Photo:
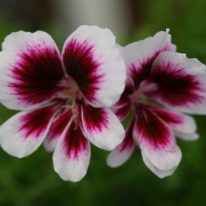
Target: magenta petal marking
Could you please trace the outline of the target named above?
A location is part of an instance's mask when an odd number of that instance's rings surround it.
[[[118,150],[121,152],[125,150],[130,149],[134,146],[133,135],[133,131],[135,120],[133,119],[131,123],[130,123],[128,128],[127,128],[123,142],[118,146]]]
[[[163,46],[165,47],[159,48],[159,50],[155,51],[155,53],[149,57],[148,55],[147,59],[143,59],[142,62],[139,63],[137,67],[136,64],[136,63],[131,64],[130,68],[129,69],[130,76],[133,80],[135,84],[135,87],[138,88],[141,82],[150,77],[152,66],[153,63],[155,59],[161,52],[166,51],[170,51],[171,49],[172,48],[168,45]]]
[[[67,154],[68,159],[69,158],[78,159],[80,154],[88,149],[88,145],[89,143],[87,139],[86,139],[82,133],[81,129],[74,123],[76,122],[72,122],[68,129],[67,130],[64,139],[64,148]]]
[[[40,138],[40,136],[47,128],[54,113],[56,109],[56,107],[54,106],[51,106],[47,107],[32,111],[29,113],[21,117],[20,122],[19,132],[23,132],[24,136],[24,138],[29,138],[31,135],[36,138]]]
[[[159,117],[167,123],[172,125],[176,125],[184,123],[184,121],[183,116],[177,113],[171,112],[172,111],[167,111],[163,109],[156,108],[152,108],[153,110],[158,116]]]
[[[198,95],[204,92],[204,91],[199,81],[193,75],[189,74],[186,73],[183,68],[181,68],[177,65],[170,62],[169,62],[165,64],[158,64],[153,68],[151,76],[151,82],[156,84],[158,88],[158,90],[153,93],[152,92],[148,95],[158,96],[161,100],[166,102],[172,105],[177,105],[179,106],[186,105],[189,103],[200,103],[204,100],[202,96]]]
[[[167,145],[171,143],[171,137],[172,135],[170,130],[163,120],[160,119],[153,111],[148,109],[142,105],[139,105],[136,109],[136,122],[135,129],[137,133],[137,137],[140,144],[143,142],[145,142],[150,145],[153,149],[158,149],[162,148],[167,147]]]
[[[80,111],[84,113],[84,120],[87,130],[92,132],[93,131],[97,132],[98,131],[100,132],[106,128],[108,128],[109,127],[108,122],[108,115],[103,108],[95,108],[87,104],[83,104],[82,107],[82,111]]]
[[[78,40],[74,39],[72,39],[66,46],[64,51],[63,58],[68,73],[77,83],[81,91],[82,91],[86,98],[87,98],[91,101],[96,98],[95,97],[95,93],[100,89],[100,85],[99,84],[103,81],[104,75],[101,73],[97,71],[100,64],[94,57],[93,53],[94,47],[95,46],[90,44],[92,43],[86,41],[82,43],[78,42]]]
[[[57,85],[63,77],[63,72],[61,60],[58,51],[54,48],[45,48],[44,45],[28,45],[28,48],[26,52],[19,53],[19,61],[14,64],[12,68],[10,76],[12,77],[13,81],[9,83],[9,87],[13,89],[13,94],[21,101],[28,103],[39,103],[46,100],[50,99],[58,89]]]
[[[112,109],[117,116],[118,116],[120,120],[123,120],[128,115],[130,108],[130,101],[129,96],[134,92],[134,88],[132,84],[128,83],[127,83],[124,91],[121,96],[119,101],[114,105],[113,105]]]
[[[120,120],[124,120],[128,114],[130,109],[130,104],[126,102],[127,103],[122,104],[124,103],[120,104],[120,103],[116,105],[115,105],[113,110],[116,115],[117,115]]]
[[[52,123],[48,136],[48,141],[51,141],[57,138],[59,138],[68,124],[72,116],[72,114],[70,110],[66,110],[64,111],[56,117],[54,121]]]
[[[154,60],[154,56],[153,58],[149,59],[146,60],[139,65],[138,68],[133,63],[130,67],[130,75],[133,80],[135,84],[136,89],[137,88],[141,82],[147,78],[149,78],[151,70],[152,64]]]

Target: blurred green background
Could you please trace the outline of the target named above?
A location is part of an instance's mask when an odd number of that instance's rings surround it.
[[[104,162],[108,152],[100,151],[92,146],[92,156],[90,165],[87,176],[80,182],[76,183],[66,182],[62,181],[55,173],[52,166],[51,154],[45,152],[42,146],[32,155],[23,159],[18,159],[11,157],[0,149],[0,206],[44,206],[48,205],[69,206],[80,206],[78,205],[99,206],[121,206],[125,205],[130,206],[136,205],[143,206],[206,206],[206,200],[206,117],[196,117],[200,139],[195,142],[189,142],[177,141],[183,152],[183,158],[179,167],[173,176],[166,178],[162,180],[153,175],[144,165],[138,150],[126,164],[117,169],[108,168]],[[206,0],[130,0],[126,1],[120,0],[81,0],[58,0],[60,1],[50,0],[0,0],[0,41],[2,42],[5,36],[14,31],[21,30],[26,30],[33,31],[39,29],[49,32],[54,38],[61,49],[65,39],[69,34],[73,30],[80,24],[95,24],[108,27],[113,30],[118,38],[119,43],[124,44],[141,39],[154,34],[158,31],[169,27],[173,36],[173,42],[177,44],[179,51],[187,53],[189,57],[198,57],[202,62],[206,63]],[[2,123],[10,117],[14,112],[0,106],[0,123]],[[109,13],[101,12],[103,8]]]

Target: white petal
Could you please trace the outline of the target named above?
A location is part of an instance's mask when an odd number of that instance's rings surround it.
[[[149,161],[143,153],[142,156],[142,157],[145,164],[154,174],[160,178],[164,178],[173,174],[176,169],[176,167],[173,168],[168,170],[161,170],[156,167]]]
[[[124,63],[123,58],[115,42],[115,37],[112,32],[108,29],[103,29],[96,26],[80,26],[75,32],[71,34],[64,44],[63,53],[63,57],[67,72],[74,79],[75,79],[80,89],[87,100],[91,104],[96,107],[108,107],[114,104],[120,97],[125,85],[126,75],[126,68]]]
[[[157,115],[167,123],[173,130],[176,136],[184,140],[193,141],[193,140],[197,140],[199,136],[198,135],[196,132],[197,128],[197,126],[194,118],[188,115],[187,115],[180,113],[163,109],[161,108],[162,109],[157,108],[159,109],[154,109],[157,113]]]
[[[58,141],[54,151],[53,157],[53,161],[54,169],[63,180],[76,182],[81,180],[86,174],[90,159],[90,145],[87,139],[85,139],[79,127],[76,128],[75,124],[73,123],[69,124]]]
[[[133,153],[135,147],[133,145],[133,147],[127,150],[124,150],[120,152],[118,149],[113,150],[109,155],[107,158],[107,165],[114,168],[118,167],[122,165],[130,158]]]
[[[179,147],[174,145],[173,147],[169,148],[166,150],[157,150],[155,151],[147,148],[141,149],[142,155],[144,155],[150,162],[153,166],[160,170],[171,170],[177,167],[179,164],[181,160],[182,156],[181,149],[180,151]]]
[[[154,112],[176,132],[192,133],[196,132],[197,128],[196,122],[195,122],[194,118],[188,115],[182,114],[184,113],[176,112],[171,110],[155,107],[151,107]]]
[[[126,65],[129,70],[130,76],[134,79],[139,77],[135,77],[136,74],[140,74],[139,70],[140,71],[144,71],[147,64],[151,65],[154,59],[160,52],[165,51],[175,51],[176,47],[171,43],[171,35],[170,35],[167,30],[166,32],[160,31],[153,36],[137,42],[133,43],[130,44],[123,48],[122,47],[122,52],[125,59]]]
[[[126,162],[129,159],[133,152],[135,148],[135,144],[133,140],[133,133],[134,121],[132,121],[128,127],[126,131],[126,133],[123,142],[119,145],[111,152],[107,158],[107,165],[111,167],[116,167],[120,166]]]
[[[199,135],[196,133],[185,133],[183,130],[182,132],[178,131],[179,132],[175,132],[175,135],[181,139],[183,140],[190,141],[194,141],[199,139]]]
[[[178,166],[181,160],[182,155],[180,149],[176,144],[174,135],[170,127],[152,110],[146,108],[139,108],[139,112],[137,109],[136,119],[137,118],[133,131],[134,139],[138,144],[140,148],[141,152],[154,166],[160,170],[169,170],[174,168]]]
[[[194,118],[188,115],[184,115],[182,114],[183,119],[184,117],[184,122],[181,124],[174,125],[173,128],[175,131],[176,132],[192,133],[196,132],[197,128],[196,122],[195,122]]]
[[[28,112],[21,112],[15,115],[5,122],[0,128],[0,141],[1,147],[9,154],[21,158],[29,155],[35,151],[45,139],[49,129],[52,121],[52,117],[54,113],[54,109],[50,107],[40,109]]]
[[[44,142],[44,146],[47,151],[50,152],[54,151],[56,145],[60,137],[70,121],[72,117],[72,113],[70,109],[66,109],[59,114],[55,118],[52,123],[51,127],[47,135],[47,137]]]
[[[96,108],[92,107],[89,105],[83,104],[81,110],[82,126],[82,130],[87,138],[95,145],[100,148],[107,150],[111,150],[113,149],[123,141],[124,135],[124,129],[121,123],[117,117],[111,110],[104,108]]]
[[[206,85],[205,81],[206,71],[206,66],[200,62],[196,59],[190,59],[184,54],[174,52],[170,52],[166,51],[159,54],[154,63],[152,68],[150,80],[151,84],[156,85],[156,90],[147,94],[151,97],[155,98],[159,101],[175,110],[188,113],[197,114],[206,114]]]
[[[61,57],[56,45],[52,38],[46,33],[41,31],[39,31],[33,33],[20,31],[18,32],[12,33],[6,37],[2,45],[2,52],[0,52],[0,82],[1,92],[0,101],[6,106],[12,109],[23,110],[25,109],[38,108],[38,105],[47,102],[56,96],[59,89],[57,85],[64,76]]]

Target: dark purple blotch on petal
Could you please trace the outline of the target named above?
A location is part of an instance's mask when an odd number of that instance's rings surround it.
[[[88,145],[89,143],[87,139],[84,136],[79,126],[74,123],[76,122],[73,121],[67,130],[67,131],[64,138],[64,148],[66,152],[68,158],[78,159],[80,154],[88,149]]]
[[[58,90],[59,92],[58,84],[63,77],[63,71],[60,57],[58,51],[54,48],[48,48],[43,45],[32,45],[28,47],[27,51],[19,53],[19,59],[13,66],[12,64],[12,69],[10,75],[12,79],[8,86],[12,88],[13,92],[12,94],[16,96],[19,100],[23,102],[32,104],[33,103],[40,103],[51,98]]]
[[[133,134],[133,130],[135,122],[134,118],[131,123],[129,125],[126,131],[125,136],[123,141],[118,147],[118,148],[120,151],[121,152],[128,149],[132,148],[134,145]]]
[[[66,68],[66,70],[71,77],[76,81],[80,89],[86,98],[90,101],[92,101],[95,97],[96,92],[100,89],[100,83],[103,81],[104,75],[98,71],[100,64],[101,64],[94,56],[95,45],[92,45],[89,41],[79,42],[76,39],[72,39],[66,46],[63,54],[63,58]]]
[[[51,127],[48,134],[48,140],[51,141],[55,139],[60,137],[62,133],[68,124],[72,116],[72,114],[70,110],[65,110],[59,114],[54,120],[52,123]]]
[[[95,108],[85,103],[82,106],[81,112],[83,112],[84,120],[83,120],[86,127],[88,131],[98,131],[100,132],[104,130],[109,127],[108,123],[109,119],[108,114],[105,110],[104,108]]]
[[[137,133],[137,137],[141,145],[141,142],[147,142],[153,149],[157,149],[166,147],[171,141],[171,132],[169,128],[163,120],[161,120],[155,112],[143,105],[140,105],[136,107],[136,119],[135,132]]]
[[[158,89],[155,93],[151,93],[150,95],[156,96],[163,100],[164,101],[172,105],[178,105],[176,106],[186,105],[189,103],[197,104],[203,102],[204,98],[198,94],[205,92],[204,91],[199,82],[194,75],[188,74],[178,65],[168,62],[169,63],[156,64],[152,71],[151,80],[150,79],[151,82],[156,84]]]
[[[20,118],[20,123],[19,131],[17,132],[21,132],[24,135],[21,137],[25,138],[28,138],[32,136],[33,137],[38,138],[42,137],[40,135],[46,130],[55,111],[55,107],[53,106],[48,106],[50,107],[46,107],[32,111],[29,113],[28,113]]]

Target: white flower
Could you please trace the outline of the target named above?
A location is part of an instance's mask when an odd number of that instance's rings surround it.
[[[1,147],[8,153],[17,157],[24,157],[34,152],[43,142],[47,150],[54,151],[53,157],[54,169],[64,180],[78,181],[86,174],[90,158],[90,141],[98,147],[103,149],[110,150],[114,149],[123,140],[124,134],[123,128],[119,120],[109,108],[113,104],[118,100],[124,88],[126,75],[126,70],[124,62],[120,52],[116,45],[114,35],[107,29],[102,29],[95,26],[82,26],[69,36],[64,45],[62,55],[59,52],[56,45],[52,39],[47,33],[40,31],[32,33],[22,31],[10,34],[4,41],[0,55],[0,84],[1,92],[0,101],[9,108],[22,111],[11,118],[0,127],[0,139]]]
[[[158,32],[154,37],[150,37],[144,40],[129,45],[121,49],[127,66],[128,72],[127,84],[125,90],[120,100],[112,107],[121,120],[125,118],[130,110],[131,112],[132,120],[128,126],[124,140],[109,156],[107,160],[108,164],[113,167],[119,166],[129,159],[136,145],[140,148],[143,160],[147,167],[158,176],[162,178],[172,174],[180,163],[182,155],[180,150],[176,143],[175,135],[183,139],[192,140],[197,139],[195,119],[183,113],[206,114],[206,86],[205,82],[206,72],[206,67],[196,59],[188,59],[185,54],[175,52],[175,47],[171,42],[171,36],[166,32]]]

